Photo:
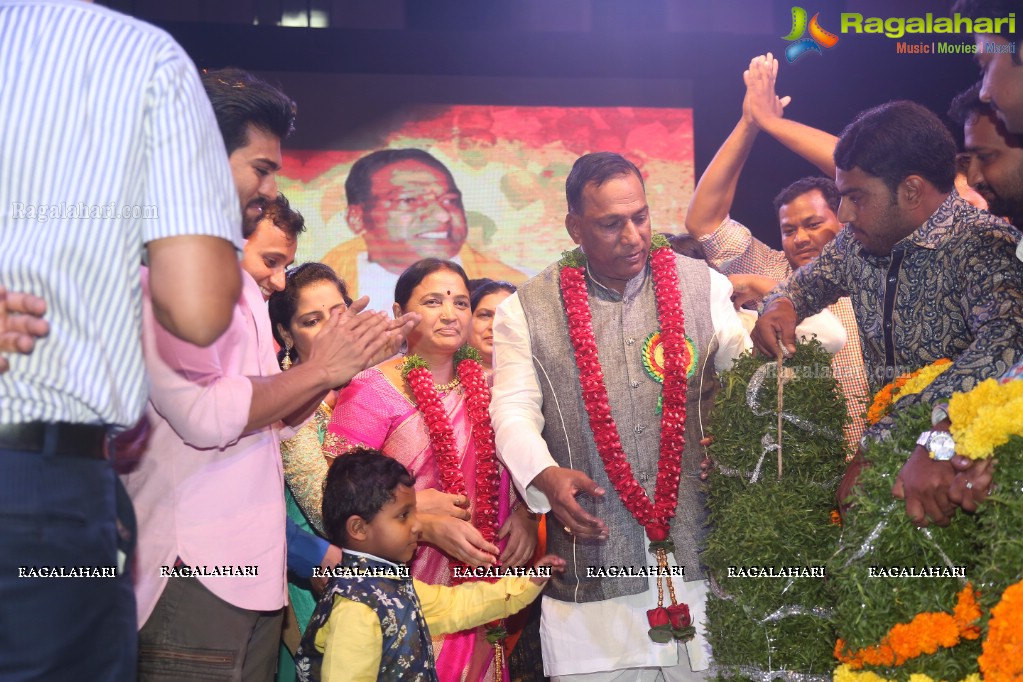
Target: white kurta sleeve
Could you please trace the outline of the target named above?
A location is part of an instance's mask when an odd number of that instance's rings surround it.
[[[737,313],[731,300],[733,289],[731,283],[726,276],[712,270],[710,274],[710,305],[712,322],[718,344],[718,349],[715,356],[715,367],[719,372],[730,369],[734,360],[745,351],[753,347],[751,339]]]
[[[542,436],[544,421],[542,410],[543,397],[534,369],[529,331],[521,304],[516,292],[497,307],[494,324],[494,385],[492,393],[491,412],[497,451],[526,503],[534,512],[546,512],[550,510],[550,504],[543,492],[529,485],[537,475],[549,466],[557,466]]]
[[[796,337],[807,342],[815,336],[829,353],[834,355],[843,349],[847,341],[847,333],[844,327],[835,315],[830,310],[826,309],[805,319],[796,327]]]

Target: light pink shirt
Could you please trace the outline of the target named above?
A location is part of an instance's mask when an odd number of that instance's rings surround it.
[[[278,373],[267,309],[255,280],[243,272],[243,291],[228,330],[210,347],[202,348],[177,339],[154,320],[149,290],[147,270],[143,267],[143,348],[151,386],[147,415],[153,427],[148,449],[136,470],[122,478],[134,504],[138,525],[135,578],[139,628],[147,621],[170,578],[161,575],[161,567],[172,567],[178,556],[191,567],[254,567],[255,575],[198,577],[204,586],[226,602],[248,610],[274,610],[286,604],[286,560],[284,487],[279,439],[290,437],[294,430],[279,424],[244,433],[253,392],[249,376],[266,376]]]

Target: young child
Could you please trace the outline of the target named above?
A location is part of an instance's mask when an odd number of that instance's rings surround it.
[[[505,577],[494,583],[474,582],[452,587],[429,585],[412,579],[406,565],[416,552],[419,535],[413,477],[402,464],[374,450],[363,449],[338,458],[329,469],[323,496],[323,524],[329,540],[343,548],[344,555],[316,608],[296,655],[297,677],[302,682],[373,681],[415,680],[425,682],[438,681],[430,634],[458,632],[516,613],[537,598],[546,582],[546,577]],[[561,570],[565,560],[547,555],[536,564]]]

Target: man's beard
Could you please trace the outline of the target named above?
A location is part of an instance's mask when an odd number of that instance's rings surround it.
[[[1022,168],[1018,178],[1019,184],[1015,189],[1020,195],[1008,197],[997,194],[988,186],[982,185],[982,194],[988,202],[988,210],[991,214],[1001,217],[1005,217],[1017,228],[1023,229],[1023,170]]]
[[[996,196],[993,200],[989,199],[989,212],[996,216],[1005,217],[1016,227],[1023,230],[1023,200],[1015,201]]]

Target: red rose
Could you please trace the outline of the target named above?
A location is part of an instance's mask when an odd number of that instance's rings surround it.
[[[672,628],[678,630],[689,627],[692,621],[689,608],[684,602],[666,607],[667,614]]]
[[[656,628],[666,626],[670,626],[671,623],[669,613],[667,609],[663,607],[659,607],[647,611],[648,621],[652,628]]]
[[[668,537],[668,527],[660,524],[652,524],[646,527],[646,532],[647,536],[651,541],[658,542],[665,541]]]

